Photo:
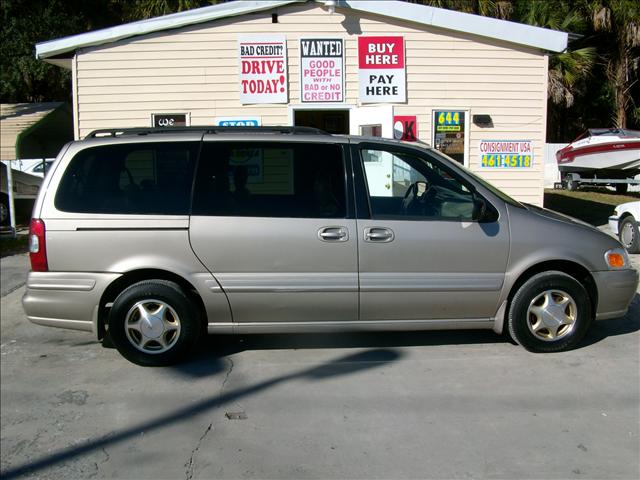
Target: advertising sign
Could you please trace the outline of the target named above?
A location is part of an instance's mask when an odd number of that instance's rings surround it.
[[[452,132],[461,131],[461,121],[464,117],[464,112],[448,111],[443,111],[439,112],[436,112],[435,116],[436,118],[436,132]]]
[[[288,99],[286,40],[284,35],[240,35],[238,41],[238,51],[240,67],[240,100],[242,104],[277,103],[287,103]]]
[[[300,96],[303,103],[314,102],[344,102],[344,51],[342,39],[300,39],[301,92]]]
[[[261,126],[261,117],[216,117],[214,120],[214,126],[231,127],[256,127]]]
[[[393,121],[393,131],[394,139],[408,141],[417,141],[417,116],[394,116]]]
[[[463,164],[465,163],[465,144],[466,146],[465,135],[466,112],[462,111],[435,111],[433,122],[433,139],[435,148],[439,150],[457,161]]]
[[[187,114],[152,114],[152,126],[157,128],[187,126]]]
[[[406,84],[405,63],[404,40],[402,36],[359,36],[358,41],[359,71],[359,100],[364,103],[406,102]]]
[[[532,141],[528,140],[481,140],[479,146],[481,167],[488,168],[528,168],[533,166],[534,153],[533,152]]]

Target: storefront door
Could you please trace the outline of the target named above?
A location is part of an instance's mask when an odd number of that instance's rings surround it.
[[[388,138],[393,139],[393,108],[390,104],[381,106],[370,106],[351,109],[350,126],[350,134]],[[379,152],[379,155],[372,155],[364,158],[364,163],[367,176],[370,180],[369,187],[372,191],[372,195],[381,196],[392,196],[392,190],[393,164],[392,157],[385,152]]]

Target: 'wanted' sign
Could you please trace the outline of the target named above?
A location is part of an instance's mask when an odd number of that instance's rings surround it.
[[[406,102],[406,83],[404,41],[402,36],[369,37],[361,35],[358,39],[359,73],[359,98],[362,103]]]

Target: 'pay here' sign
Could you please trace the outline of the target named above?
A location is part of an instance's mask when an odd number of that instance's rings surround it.
[[[359,72],[359,100],[364,103],[397,102],[406,102],[406,95],[405,55],[403,36],[387,36],[381,37],[360,36],[358,40]]]

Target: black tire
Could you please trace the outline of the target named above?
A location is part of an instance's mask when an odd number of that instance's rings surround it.
[[[201,332],[201,323],[197,309],[179,285],[169,281],[155,279],[136,283],[123,290],[114,302],[109,315],[108,324],[109,328],[108,333],[111,340],[119,352],[129,361],[142,366],[162,366],[176,364],[195,348]],[[144,322],[141,310],[147,315],[148,321]],[[158,312],[163,312],[159,317]]]
[[[619,226],[619,237],[620,241],[629,253],[640,253],[640,238],[638,224],[632,216],[627,216],[622,219]]]
[[[623,184],[617,183],[619,184],[615,184],[615,190],[617,194],[626,194],[628,190],[628,184]]]
[[[10,214],[8,196],[4,194],[0,194],[0,226],[10,225]]]
[[[591,303],[587,291],[576,279],[562,272],[556,271],[549,271],[535,275],[528,280],[518,289],[511,302],[508,313],[508,325],[509,333],[515,341],[526,349],[533,352],[558,352],[573,348],[584,336],[592,321]],[[555,313],[562,311],[558,316],[564,315],[573,319],[571,324],[564,325],[557,329],[557,336],[553,339],[553,329],[547,328],[535,313],[530,313],[529,308],[544,308],[549,303],[545,298],[545,294],[549,294],[553,298]],[[565,307],[560,302],[556,303],[557,299],[563,300],[563,295],[569,297],[573,304],[569,301]],[[542,307],[532,302],[538,298],[544,302]],[[542,327],[535,333],[536,326]]]

